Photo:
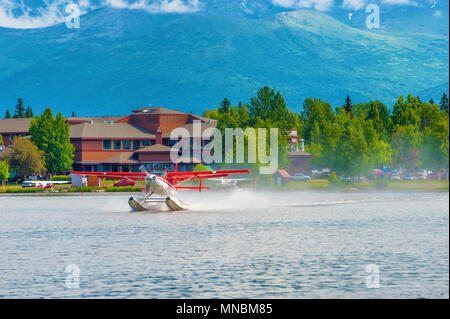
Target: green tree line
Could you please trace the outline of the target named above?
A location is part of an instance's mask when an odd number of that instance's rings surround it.
[[[304,101],[301,113],[292,112],[287,106],[281,92],[276,92],[268,87],[262,87],[249,102],[232,106],[228,98],[224,99],[218,108],[205,111],[203,116],[218,120],[218,127],[223,133],[225,128],[276,127],[280,129],[280,148],[279,155],[280,169],[289,165],[286,147],[287,134],[293,129],[297,129],[298,135],[305,140],[306,150],[314,155],[312,162],[316,168],[326,167],[348,176],[366,176],[373,168],[389,165],[411,170],[420,167],[438,170],[449,168],[449,99],[444,93],[438,106],[434,101],[422,102],[419,97],[410,95],[398,97],[397,101],[390,110],[383,102],[376,100],[363,103],[353,104],[349,95],[342,105],[334,107],[328,102],[320,99],[309,98]]]
[[[15,170],[19,177],[25,177],[32,174],[36,174],[45,173],[50,175],[67,171],[72,169],[74,153],[74,147],[70,142],[70,132],[69,125],[65,120],[61,112],[55,118],[51,108],[47,108],[42,114],[34,117],[31,121],[29,130],[30,138],[16,138],[13,143],[12,147],[2,152],[2,160],[7,161],[9,169]],[[6,164],[2,164],[5,171]],[[5,178],[3,173],[0,178]]]

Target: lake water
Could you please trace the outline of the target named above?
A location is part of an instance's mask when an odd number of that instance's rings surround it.
[[[192,203],[192,211],[173,213],[131,213],[127,203],[128,195],[96,195],[46,197],[34,196],[0,196],[0,298],[41,298],[45,297],[72,298],[310,298],[449,298],[449,193],[342,193],[230,191],[226,192],[184,193],[182,198]]]

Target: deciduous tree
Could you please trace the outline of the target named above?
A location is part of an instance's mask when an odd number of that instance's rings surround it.
[[[70,141],[70,134],[69,123],[68,125],[60,112],[55,119],[53,116],[53,111],[48,107],[40,116],[36,116],[31,122],[29,131],[31,140],[37,145],[39,149],[43,151],[45,162],[47,172],[51,174],[64,172],[71,169],[71,166],[73,162],[74,148]]]
[[[18,176],[23,177],[36,173],[41,173],[45,171],[45,166],[43,157],[41,152],[34,143],[33,143],[27,138],[18,138],[14,140],[13,147],[5,151],[6,152],[5,157],[9,164],[11,168],[15,170]]]
[[[8,180],[9,176],[9,165],[7,161],[3,160],[1,160],[0,163],[0,180],[2,183],[3,189],[4,187],[4,183]]]

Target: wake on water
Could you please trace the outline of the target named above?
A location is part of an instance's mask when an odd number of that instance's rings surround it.
[[[334,193],[300,192],[287,192],[244,190],[237,189],[227,192],[211,192],[201,197],[196,196],[185,200],[191,203],[191,209],[196,210],[245,210],[269,208],[330,206],[333,205],[345,205],[391,201],[408,200],[407,198],[380,194],[375,195],[373,194],[358,194],[356,199],[352,194]]]
[[[271,208],[318,207],[323,206],[359,204],[380,202],[409,200],[410,196],[404,197],[393,196],[393,194],[369,194],[353,193],[355,194],[343,193],[307,192],[303,191],[299,192],[291,191],[286,192],[272,191],[260,191],[248,189],[230,189],[232,190],[208,191],[200,193],[187,191],[178,193],[180,199],[189,203],[189,210],[194,211],[222,211],[249,210]],[[131,211],[126,199],[122,196],[120,197],[110,198],[107,200],[103,196],[102,203],[103,210],[110,211]],[[158,209],[157,212],[164,212],[169,210],[163,209]]]

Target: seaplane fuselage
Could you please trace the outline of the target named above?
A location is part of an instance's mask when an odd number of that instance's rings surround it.
[[[175,196],[177,191],[176,190],[175,186],[173,185],[163,177],[156,175],[151,174],[147,175],[145,179],[146,187],[146,192],[149,194],[154,194],[163,197],[173,197]]]

